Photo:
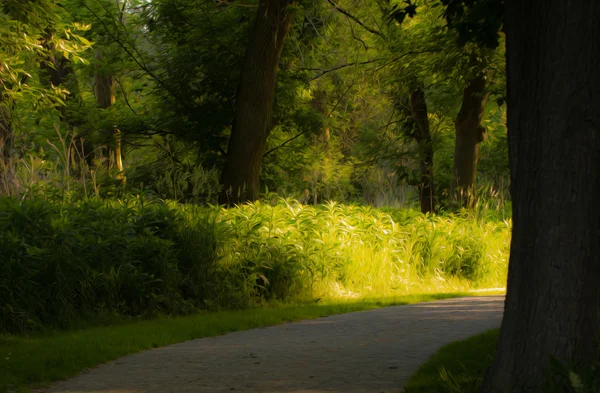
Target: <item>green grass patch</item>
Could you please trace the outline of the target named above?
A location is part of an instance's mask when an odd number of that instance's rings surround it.
[[[298,305],[283,305],[234,311],[208,312],[186,317],[153,319],[71,331],[40,332],[29,335],[10,335],[0,336],[0,392],[15,391],[27,392],[30,388],[68,377],[86,369],[122,356],[144,350],[199,338],[219,335],[231,332],[338,314],[404,304],[409,304],[467,295],[472,295],[465,293],[444,293],[403,296],[394,298]]]
[[[479,393],[486,371],[492,362],[499,336],[499,329],[493,329],[467,339],[454,342],[443,347],[437,352],[413,374],[404,387],[404,393]],[[600,392],[600,353],[597,361],[587,364],[575,361],[565,362],[550,359],[543,386],[540,391],[544,393],[593,393]]]
[[[406,393],[477,393],[486,371],[493,359],[499,335],[499,329],[493,329],[472,337],[446,345],[437,352],[412,375],[404,388]]]

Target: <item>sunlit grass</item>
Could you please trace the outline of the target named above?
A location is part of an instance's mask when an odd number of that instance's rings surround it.
[[[85,369],[122,356],[143,350],[198,338],[214,336],[237,331],[306,319],[311,319],[330,315],[403,304],[408,304],[454,297],[468,294],[454,293],[413,295],[392,298],[329,302],[305,304],[282,304],[236,311],[226,311],[211,313],[203,313],[185,317],[123,322],[108,326],[66,331],[46,331],[31,335],[0,336],[0,392],[16,390],[26,392],[30,388],[71,376]]]

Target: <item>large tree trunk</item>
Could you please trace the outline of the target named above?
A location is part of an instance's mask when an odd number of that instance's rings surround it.
[[[464,91],[462,105],[455,121],[456,133],[455,152],[450,193],[451,199],[463,206],[468,206],[473,202],[480,143],[486,138],[486,130],[481,124],[487,97],[485,76],[481,73],[470,81]]]
[[[229,205],[258,199],[259,191],[259,180],[263,156],[265,152],[267,137],[270,131],[277,69],[286,37],[290,28],[292,17],[289,6],[294,0],[260,0],[259,9],[247,49],[236,99],[235,114],[227,154],[227,160],[222,173],[222,183],[223,189],[219,199],[220,203]]]
[[[418,184],[420,205],[422,213],[431,213],[435,211],[434,187],[433,166],[433,152],[432,139],[424,90],[419,88],[412,91],[410,98],[410,105],[412,113],[412,117],[416,128],[413,135],[419,146],[419,150],[421,179],[419,186]]]
[[[506,29],[507,39],[508,107],[508,129],[513,206],[513,232],[505,311],[496,357],[485,379],[483,392],[531,392],[540,387],[547,369],[550,355],[561,361],[576,360],[585,364],[598,358],[600,331],[600,205],[600,98],[600,2],[585,0],[507,0]]]

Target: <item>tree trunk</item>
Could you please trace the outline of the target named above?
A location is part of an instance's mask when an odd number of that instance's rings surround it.
[[[455,152],[450,193],[451,199],[461,205],[467,207],[472,204],[475,185],[480,143],[486,138],[486,130],[481,124],[487,97],[485,76],[481,73],[470,81],[464,91],[462,105],[455,121],[456,133]]]
[[[73,69],[71,61],[58,52],[53,42],[55,32],[49,31],[45,40],[43,40],[42,45],[46,50],[47,55],[40,61],[40,69],[46,72],[47,79],[46,82],[48,86],[66,86],[69,92],[67,97],[66,102],[80,94],[77,82],[69,83],[69,78],[73,73]],[[83,135],[77,133],[78,123],[69,115],[67,106],[59,106],[57,109],[60,121],[68,127],[72,133],[71,145],[68,150],[70,155],[68,161],[73,169],[78,169],[82,175],[84,163],[91,167],[93,163],[91,153],[93,150],[93,145],[85,140]]]
[[[7,164],[9,160],[10,156],[10,150],[12,147],[12,140],[13,136],[11,116],[8,107],[6,98],[2,92],[0,92],[0,165]]]
[[[227,161],[224,167],[221,180],[223,189],[218,202],[228,205],[256,200],[259,193],[259,178],[268,135],[270,131],[277,69],[287,34],[290,28],[292,17],[289,6],[294,0],[260,0],[258,12],[245,55],[239,88],[237,93],[234,119],[227,154]]]
[[[323,153],[326,159],[330,157],[330,140],[331,142],[330,129],[326,123],[326,118],[328,114],[327,99],[327,91],[319,86],[315,90],[311,104],[313,109],[322,116],[323,121],[320,133],[313,135],[313,147],[318,154]],[[314,206],[318,205],[320,199],[322,204],[330,196],[329,189],[325,175],[325,161],[322,164],[315,168],[314,168],[312,177],[313,189],[313,202]],[[319,184],[322,184],[322,191],[319,196]]]
[[[410,105],[412,113],[412,117],[416,128],[413,135],[419,146],[421,180],[418,186],[421,211],[423,214],[435,212],[434,186],[433,165],[433,152],[432,139],[424,90],[419,88],[412,91],[410,98]]]
[[[95,78],[95,93],[98,106],[103,109],[106,109],[110,107],[116,102],[114,80],[113,76],[101,72],[97,72]],[[123,174],[124,169],[122,159],[122,136],[120,131],[116,127],[112,132],[114,143],[111,154],[114,154],[115,165],[116,165],[119,175],[116,177],[125,182],[125,177]],[[95,56],[99,62],[103,61],[102,49],[97,49]]]
[[[549,362],[549,354],[560,361],[579,360],[582,366],[598,358],[600,331],[600,238],[600,106],[600,2],[584,0],[507,0],[506,26],[508,91],[508,129],[513,209],[513,231],[505,312],[496,357],[485,378],[482,392],[531,392],[541,387]]]

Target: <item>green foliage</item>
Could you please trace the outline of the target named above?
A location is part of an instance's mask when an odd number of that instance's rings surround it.
[[[454,342],[441,348],[411,376],[404,388],[405,393],[478,393],[487,369],[492,363],[499,336],[499,329],[494,329],[464,340]],[[597,361],[587,365],[583,366],[570,362],[560,362],[550,357],[546,372],[546,382],[540,393],[595,393],[600,392],[600,363]]]
[[[80,189],[89,195],[110,195],[117,180],[113,153],[115,128],[121,132],[127,184],[119,188],[121,194],[144,188],[163,198],[192,203],[214,203],[226,151],[243,56],[256,9],[229,2],[198,1],[66,0],[59,4],[48,0],[37,2],[6,2],[0,13],[3,20],[1,35],[3,93],[0,97],[0,129],[10,130],[8,137],[0,136],[0,151],[9,152],[7,160],[0,160],[0,193],[15,195],[50,184],[69,190]],[[462,89],[474,67],[468,63],[473,54],[487,61],[491,95],[502,104],[504,93],[503,41],[497,51],[483,50],[472,43],[459,46],[457,29],[447,29],[442,17],[451,7],[436,7],[436,2],[360,2],[341,0],[331,3],[306,0],[294,7],[295,18],[279,65],[273,119],[261,177],[262,188],[315,204],[330,201],[409,207],[416,207],[420,176],[418,144],[403,132],[409,119],[398,110],[412,87],[422,85],[426,95],[434,147],[434,188],[437,201],[444,208],[453,160],[454,120],[460,106]],[[504,118],[490,108],[486,113],[486,128],[495,135],[483,144],[478,180],[482,189],[508,201]],[[97,108],[95,75],[112,76],[115,103],[108,108]],[[387,17],[396,11],[409,14],[400,26]],[[61,78],[48,78],[55,71]]]
[[[545,392],[550,393],[595,393],[600,392],[600,354],[599,352],[598,360],[590,365],[587,365],[583,367],[575,362],[560,362],[554,358],[550,358],[550,366],[547,375]]]
[[[0,278],[0,297],[4,300],[0,312],[0,331],[27,331],[46,325],[64,327],[80,319],[105,315],[137,316],[158,313],[184,313],[199,309],[244,306],[270,300],[380,296],[483,286],[502,287],[505,281],[510,226],[502,222],[487,222],[468,215],[437,217],[401,210],[382,211],[368,207],[335,204],[313,207],[283,200],[274,205],[259,202],[232,209],[206,208],[135,198],[98,200],[92,199],[71,203],[55,202],[35,197],[20,200],[0,198],[0,247],[3,251]]]
[[[503,25],[505,5],[503,0],[441,0],[441,2],[446,8],[444,14],[450,28],[455,29],[459,36],[459,43],[463,45],[468,42],[475,42],[480,45],[494,48],[498,46],[500,41],[499,32]]]
[[[19,331],[35,329],[47,324],[64,327],[74,320],[103,313],[115,313],[121,315],[137,315],[155,312],[185,312],[204,305],[210,297],[214,268],[216,243],[209,216],[196,219],[190,216],[185,219],[166,204],[148,203],[142,199],[106,202],[91,200],[69,205],[54,203],[38,198],[20,201],[4,198],[0,200],[0,247],[2,254],[0,294],[3,300],[0,321],[0,329],[4,331]]]

